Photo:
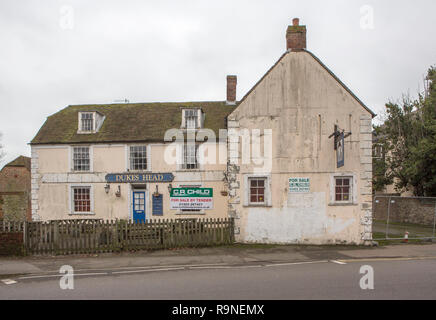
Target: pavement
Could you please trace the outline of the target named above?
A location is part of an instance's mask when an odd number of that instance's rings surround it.
[[[380,247],[336,246],[310,246],[288,245],[251,245],[237,244],[230,246],[207,248],[190,248],[173,250],[143,251],[128,253],[115,253],[87,255],[12,257],[0,257],[0,279],[10,278],[27,275],[34,276],[49,274],[59,274],[60,267],[64,265],[72,266],[75,272],[90,272],[98,270],[131,270],[149,268],[165,268],[181,266],[189,266],[198,267],[211,265],[218,266],[265,265],[271,264],[296,263],[322,261],[332,261],[347,262],[363,260],[372,261],[370,260],[397,259],[401,260],[416,259],[436,259],[436,243],[414,245],[410,244],[399,244]]]

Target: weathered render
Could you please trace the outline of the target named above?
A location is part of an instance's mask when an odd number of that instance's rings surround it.
[[[306,28],[295,18],[286,33],[287,50],[265,75],[238,103],[236,99],[237,78],[233,75],[227,77],[227,100],[215,102],[152,103],[70,106],[49,117],[32,142],[32,219],[40,220],[101,218],[99,219],[132,219],[133,196],[145,192],[146,219],[177,218],[187,219],[235,217],[236,239],[243,242],[325,244],[367,244],[372,237],[372,145],[371,120],[374,115],[316,56],[306,50]],[[200,165],[193,167],[184,156],[184,167],[168,161],[168,154],[180,148],[172,139],[164,139],[168,130],[181,130],[185,140],[193,123],[200,124],[197,134],[203,129],[209,132],[207,140],[196,139],[200,148],[207,146],[205,153],[195,154]],[[175,178],[170,182],[116,183],[106,178],[106,174],[133,174],[129,169],[129,149],[139,144],[146,149],[147,168],[142,167],[140,173],[166,173]],[[213,208],[207,207],[203,210],[171,210],[169,195],[171,187],[213,188]],[[72,170],[72,152],[85,145],[90,161],[85,173]],[[163,215],[154,216],[152,212],[152,199],[155,191],[163,196]],[[75,191],[86,188],[86,210],[76,210],[72,204],[72,189],[76,204],[82,201]],[[334,148],[334,137],[344,134],[344,161],[337,159],[338,152]],[[291,179],[303,181],[304,188],[291,188]],[[90,113],[96,127],[88,128]]]
[[[270,191],[266,195],[266,206],[248,205],[247,194],[247,177],[251,177],[256,170],[254,163],[244,164],[241,158],[242,144],[229,143],[230,163],[229,167],[231,184],[229,207],[230,213],[237,218],[235,223],[239,229],[238,240],[246,242],[306,243],[318,244],[339,243],[350,243],[361,244],[371,237],[371,184],[372,174],[371,125],[372,113],[367,109],[362,104],[316,57],[306,50],[288,50],[258,84],[246,95],[237,108],[228,118],[228,128],[251,130],[272,129],[272,170],[263,172],[258,169],[256,175],[268,177]],[[352,204],[334,204],[334,195],[333,176],[353,176]],[[346,131],[352,133],[345,141],[345,165],[337,170],[333,139],[328,137],[333,133],[335,124]],[[289,193],[287,180],[291,177],[306,177],[310,179],[310,193]],[[264,150],[262,144],[260,150]]]

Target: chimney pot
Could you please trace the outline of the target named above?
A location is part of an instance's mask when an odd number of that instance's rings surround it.
[[[237,76],[235,75],[228,75],[227,78],[227,97],[226,104],[231,105],[235,105],[236,103],[236,94]]]
[[[288,26],[286,34],[286,38],[287,50],[296,51],[300,51],[306,49],[306,26],[302,25],[299,25],[299,18],[294,18],[292,21],[292,25]]]

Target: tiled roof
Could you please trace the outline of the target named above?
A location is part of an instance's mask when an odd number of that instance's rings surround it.
[[[31,162],[31,158],[24,156],[19,156],[14,160],[5,165],[4,167],[25,167],[30,170]]]
[[[182,116],[181,108],[201,108],[205,114],[204,127],[213,130],[218,138],[219,130],[226,128],[226,118],[236,107],[227,105],[223,100],[219,102],[141,103],[86,105],[72,105],[48,117],[46,121],[32,141],[31,145],[43,144],[101,143],[132,142],[163,142],[166,130],[173,128],[180,128]],[[103,124],[97,133],[89,134],[78,134],[78,111],[95,111],[105,116]]]

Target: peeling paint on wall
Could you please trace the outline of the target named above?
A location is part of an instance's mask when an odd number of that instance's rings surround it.
[[[327,215],[326,210],[326,196],[324,192],[315,192],[304,194],[288,194],[287,205],[282,208],[258,208],[252,207],[248,209],[245,237],[246,241],[251,242],[276,243],[317,243],[321,244],[339,242],[343,241],[334,241],[335,234],[341,233],[354,224],[356,220],[354,217],[347,219],[332,217]]]

